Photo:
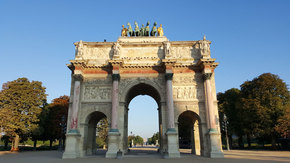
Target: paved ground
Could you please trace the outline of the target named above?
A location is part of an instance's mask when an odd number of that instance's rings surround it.
[[[108,163],[119,163],[123,162],[130,163],[174,163],[178,162],[187,163],[241,163],[247,162],[248,163],[263,163],[286,162],[290,162],[290,152],[278,151],[245,151],[237,150],[225,151],[225,158],[217,159],[213,159],[197,156],[186,154],[182,154],[182,157],[177,159],[164,159],[157,155],[153,152],[148,152],[148,150],[136,149],[138,150],[132,150],[130,154],[121,159],[105,159],[103,155],[86,157],[87,158],[61,160],[62,153],[57,151],[41,151],[31,152],[33,151],[25,152],[14,153],[8,152],[0,152],[0,163],[35,163],[33,162],[42,163],[75,163],[79,162],[84,163],[91,163],[95,162]],[[183,153],[189,152],[185,150]]]

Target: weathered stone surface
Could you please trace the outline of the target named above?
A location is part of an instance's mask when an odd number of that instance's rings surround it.
[[[161,139],[160,144],[160,154],[170,158],[179,157],[178,120],[182,113],[194,113],[195,117],[191,119],[194,132],[191,133],[192,139],[192,153],[210,157],[221,157],[222,155],[218,120],[218,116],[214,75],[214,69],[218,64],[210,56],[210,41],[206,40],[192,41],[170,41],[165,37],[121,37],[115,42],[88,42],[82,41],[75,43],[76,49],[76,54],[75,59],[67,66],[73,71],[72,80],[70,106],[68,118],[68,127],[73,123],[77,123],[77,127],[72,135],[72,128],[67,129],[68,134],[66,150],[62,158],[72,158],[83,157],[94,153],[94,134],[95,130],[93,126],[103,117],[107,117],[109,122],[110,127],[107,158],[116,158],[119,150],[123,154],[127,152],[128,122],[128,107],[131,100],[138,95],[148,95],[154,98],[158,105],[159,122]],[[75,87],[75,83],[80,83],[79,94],[74,93]],[[78,106],[77,116],[72,110],[73,106]],[[216,129],[214,133],[209,133],[208,130]],[[74,97],[78,97],[78,103],[74,102]],[[210,78],[207,74],[211,73]],[[208,77],[206,81],[204,77]]]

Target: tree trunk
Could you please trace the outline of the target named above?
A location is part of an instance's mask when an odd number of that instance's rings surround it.
[[[9,140],[5,139],[7,140],[4,140],[4,149],[6,150],[8,148]]]
[[[16,135],[15,138],[14,147],[14,151],[19,151],[19,146],[18,148],[19,144],[19,135]]]
[[[252,148],[251,147],[251,141],[250,134],[247,134],[247,137],[248,149]]]
[[[52,144],[53,142],[51,138],[50,140],[50,144],[49,148],[51,151],[52,147]]]
[[[14,140],[15,142],[14,137],[11,142],[11,150],[9,151],[13,152],[14,150]]]
[[[19,147],[18,149],[19,143],[19,135],[16,134],[12,141],[11,150],[11,152],[15,152],[19,151]]]
[[[277,149],[276,143],[276,139],[275,135],[272,135],[271,138],[272,149]]]
[[[229,138],[229,143],[230,149],[233,149],[232,146],[233,148],[232,143],[233,145],[232,139],[232,135],[230,135]]]
[[[37,140],[35,138],[34,143],[33,149],[35,152],[37,144]]]

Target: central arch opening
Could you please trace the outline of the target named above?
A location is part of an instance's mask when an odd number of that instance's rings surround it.
[[[124,137],[125,142],[124,143],[124,149],[127,149],[125,154],[136,155],[154,154],[158,154],[159,148],[161,144],[160,139],[160,135],[161,117],[160,100],[160,96],[158,91],[154,87],[147,84],[142,83],[134,86],[128,91],[126,98],[126,103],[127,111],[124,118],[125,120],[125,131],[126,138]],[[141,140],[143,137],[143,141]]]

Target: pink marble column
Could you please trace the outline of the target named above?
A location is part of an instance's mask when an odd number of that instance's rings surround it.
[[[209,123],[208,126],[210,132],[213,132],[217,130],[216,127],[216,125],[214,113],[214,102],[212,94],[211,82],[210,78],[211,78],[212,73],[204,73],[203,76],[204,80],[205,92],[206,98],[205,96],[206,106],[206,110],[208,122]]]
[[[168,110],[167,109],[168,113],[168,128],[171,129],[175,129],[174,120],[174,107],[173,100],[172,83],[173,73],[167,73],[166,76],[166,90],[167,98],[166,102]]]
[[[77,129],[78,117],[79,100],[80,96],[80,82],[79,80],[75,80],[74,89],[73,99],[72,108],[72,114],[71,119],[70,130],[75,130]]]
[[[118,129],[117,123],[118,115],[118,109],[117,111],[119,103],[118,97],[119,91],[119,89],[118,88],[120,76],[119,74],[112,74],[113,81],[112,94],[112,112],[111,116],[112,114],[111,125],[111,131],[117,131]]]

